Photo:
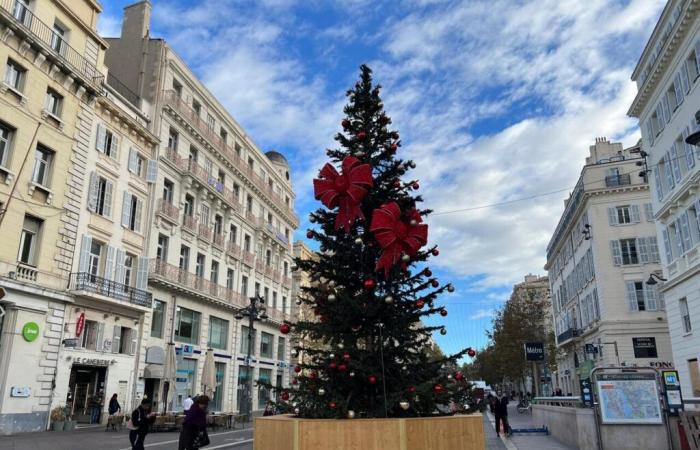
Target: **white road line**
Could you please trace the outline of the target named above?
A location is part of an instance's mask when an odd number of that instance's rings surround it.
[[[175,443],[179,442],[179,438],[175,440],[163,441],[150,444],[145,444],[144,447],[152,447]],[[235,433],[252,430],[254,428],[246,428],[232,431],[210,434],[210,437]],[[131,450],[131,447],[120,449],[121,450]],[[221,448],[219,447],[209,447],[210,449],[217,448]],[[231,445],[230,443],[226,445]]]
[[[506,446],[507,450],[518,450],[518,449],[511,440],[504,437],[500,432],[498,435],[501,440],[504,444]],[[487,412],[487,416],[491,424],[495,425],[495,419],[493,415],[488,411],[485,412]]]
[[[234,443],[224,444],[212,447],[208,447],[208,450],[211,450],[224,448],[228,448],[245,444],[250,443],[254,441],[253,439],[248,439],[248,440],[236,442]]]

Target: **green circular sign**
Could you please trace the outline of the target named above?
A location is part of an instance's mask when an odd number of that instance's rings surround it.
[[[38,338],[39,334],[39,325],[34,322],[29,322],[24,325],[22,331],[22,335],[24,339],[28,342],[32,342]]]

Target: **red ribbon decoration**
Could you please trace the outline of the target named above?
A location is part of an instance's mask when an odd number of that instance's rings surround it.
[[[349,232],[351,226],[356,219],[365,219],[360,207],[360,203],[367,193],[368,189],[373,186],[372,169],[369,164],[362,164],[356,157],[348,156],[342,161],[342,175],[330,163],[326,163],[319,173],[319,178],[313,180],[315,198],[319,200],[330,209],[339,208],[335,223],[335,229],[344,228],[345,232]]]
[[[379,271],[383,269],[387,278],[391,269],[401,257],[402,251],[412,257],[423,245],[427,244],[428,225],[421,223],[422,219],[419,212],[414,208],[408,213],[409,218],[416,221],[416,225],[405,224],[401,219],[401,212],[397,203],[393,202],[382,205],[379,209],[374,209],[370,230],[375,236],[383,251],[377,263],[375,271]]]

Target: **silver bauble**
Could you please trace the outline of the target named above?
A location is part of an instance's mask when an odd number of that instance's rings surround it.
[[[329,356],[330,359],[334,359],[335,358],[335,354],[334,353],[330,353]]]
[[[403,371],[407,371],[408,369],[408,367],[407,366],[403,366],[402,369]]]
[[[295,414],[299,414],[300,413],[300,409],[299,408],[295,408],[294,410]]]
[[[312,213],[312,215],[310,215],[309,220],[311,223],[315,223],[317,219],[316,220],[316,215],[315,217]]]
[[[292,349],[290,352],[291,356],[295,357],[298,356],[298,351],[296,349]]]
[[[302,303],[302,301],[298,299],[295,301],[296,305],[301,305]]]
[[[325,389],[323,388],[319,388],[318,390],[318,394],[322,396],[325,395]]]
[[[451,284],[449,284],[447,288],[448,292],[453,293],[455,289],[453,285]]]
[[[408,162],[410,163],[409,164],[411,168],[415,168],[416,167],[416,163],[412,160]]]
[[[363,242],[361,238],[359,237],[355,239],[354,242],[357,245],[361,245]]]
[[[442,335],[446,335],[447,334],[447,330],[443,328],[443,329],[440,330],[440,334]]]
[[[336,295],[334,294],[329,294],[328,297],[328,301],[330,302],[334,302],[336,299]]]
[[[447,377],[448,380],[452,380],[453,376],[450,374],[448,374]]]
[[[298,403],[297,402],[293,402],[292,405],[293,407],[297,407],[298,405]]]
[[[330,287],[334,287],[336,284],[335,280],[331,280],[329,281],[328,281],[327,285]]]
[[[393,297],[391,296],[386,296],[384,300],[386,304],[392,304],[394,301]]]
[[[342,343],[338,343],[337,346],[339,349],[343,349],[344,348],[344,344]]]
[[[410,261],[410,257],[409,255],[404,253],[401,258],[403,262],[408,262]]]
[[[350,419],[354,419],[355,417],[355,412],[352,410],[348,410],[347,414],[347,418]]]
[[[405,401],[401,401],[399,404],[402,409],[404,410],[408,410],[410,406],[409,402]]]
[[[350,377],[355,377],[355,373],[351,371],[349,374]]]
[[[410,221],[410,225],[414,227],[417,226],[418,222],[414,219],[411,219]]]

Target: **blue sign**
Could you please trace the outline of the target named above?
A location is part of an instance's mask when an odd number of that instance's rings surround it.
[[[194,353],[194,347],[195,346],[191,345],[184,344],[182,347],[182,351],[183,355],[192,356]]]

